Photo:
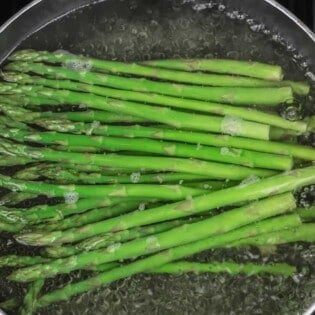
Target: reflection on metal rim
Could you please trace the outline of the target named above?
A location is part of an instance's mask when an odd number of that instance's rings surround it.
[[[15,14],[3,24],[0,28],[0,33],[4,31],[7,27],[17,19],[23,14],[39,3],[43,1],[44,0],[35,0],[29,3],[29,4],[25,6]],[[0,314],[1,315],[1,312]]]
[[[315,313],[315,302],[306,312],[305,311],[303,315],[311,315]]]
[[[295,15],[290,11],[283,6],[281,4],[274,0],[263,0],[280,11],[294,22],[311,38],[314,43],[315,41],[315,33],[303,22]]]

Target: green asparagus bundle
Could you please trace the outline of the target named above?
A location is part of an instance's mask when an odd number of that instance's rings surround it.
[[[20,314],[32,314],[36,309],[141,272],[179,274],[189,272],[226,272],[232,275],[242,273],[249,275],[260,273],[289,276],[296,272],[296,267],[281,263],[262,265],[249,263],[219,262],[202,263],[183,259],[208,249],[254,246],[286,244],[299,241],[315,242],[314,209],[296,209],[296,202],[292,193],[305,186],[315,184],[315,167],[310,165],[315,159],[315,149],[297,143],[300,136],[313,131],[313,117],[292,121],[279,116],[274,106],[294,102],[294,93],[306,97],[310,91],[309,83],[283,80],[282,67],[253,62],[226,60],[162,60],[133,64],[89,58],[59,52],[53,53],[24,50],[13,54],[1,75],[6,82],[0,82],[0,135],[0,188],[6,189],[0,199],[0,232],[10,233],[20,244],[28,246],[45,246],[35,255],[0,255],[0,267],[15,268],[7,279],[18,282],[31,282],[23,301],[9,300],[0,306],[9,309],[19,306]],[[90,278],[41,295],[40,291],[46,278],[69,273],[75,270],[89,270],[92,274]],[[271,106],[269,112],[256,109],[252,105]],[[46,203],[47,197],[54,197],[52,206]],[[32,205],[37,199],[44,204]]]

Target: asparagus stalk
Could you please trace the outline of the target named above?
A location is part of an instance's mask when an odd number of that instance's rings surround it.
[[[174,69],[188,71],[206,71],[218,73],[230,74],[247,76],[270,80],[274,80],[278,81],[282,80],[283,76],[282,68],[279,66],[253,62],[221,59],[193,59],[181,60],[173,59],[167,60],[161,60],[147,61],[140,63],[142,64],[169,69]],[[16,52],[9,57],[9,61],[21,61],[44,62],[63,62],[67,60],[73,60],[73,58],[79,59],[85,61],[89,61],[93,67],[95,61],[98,65],[104,61],[95,59],[58,52],[50,53],[45,51],[21,50]]]
[[[248,87],[257,86],[265,86],[264,83],[268,86],[268,82],[251,78],[243,77],[238,77],[226,75],[209,74],[201,73],[188,73],[184,71],[176,71],[163,68],[157,68],[149,67],[134,63],[126,63],[115,61],[103,60],[65,53],[42,51],[22,51],[18,58],[14,54],[10,60],[24,60],[36,62],[47,62],[51,64],[62,64],[71,69],[75,69],[88,70],[92,69],[98,71],[103,71],[118,74],[130,74],[144,77],[155,78],[170,81],[181,82],[185,83],[218,86],[244,86]],[[274,66],[260,64],[261,69],[271,69],[276,70],[280,73],[282,70]],[[238,62],[238,67],[243,68],[248,65],[244,62]]]
[[[107,218],[115,217],[121,214],[125,213],[138,209],[139,201],[133,200],[135,201],[130,201],[126,202],[122,201],[118,204],[111,207],[98,208],[85,212],[81,214],[73,215],[60,221],[49,223],[50,224],[43,223],[40,225],[34,226],[34,230],[44,231],[48,232],[56,230],[64,230],[76,227],[84,226],[86,224],[97,222],[103,220]]]
[[[8,129],[0,127],[1,134],[5,137],[21,141],[30,141],[42,144],[59,144],[67,147],[78,146],[94,147],[104,149],[111,151],[125,151],[132,150],[141,152],[152,153],[163,155],[179,157],[186,157],[232,164],[261,168],[280,170],[287,170],[292,168],[293,164],[293,159],[288,156],[263,153],[254,151],[238,150],[231,154],[230,151],[225,154],[224,150],[214,147],[203,146],[199,148],[193,145],[170,142],[161,142],[157,140],[145,139],[129,139],[116,137],[102,136],[95,137],[80,135],[65,135],[60,133],[54,132],[45,133],[41,132],[32,133],[17,129]]]
[[[11,87],[10,83],[0,85],[0,91],[5,89],[18,94],[37,95],[41,95],[53,98],[61,102],[79,105],[83,103],[92,108],[118,113],[126,114],[144,118],[178,128],[187,128],[206,131],[210,131],[214,132],[268,140],[270,127],[269,125],[252,122],[229,116],[221,117],[197,114],[192,115],[184,112],[176,111],[170,108],[153,106],[121,100],[115,100],[92,94],[75,92],[68,90],[57,90],[32,86],[20,86],[17,88]]]
[[[80,200],[75,203],[66,204],[66,203],[51,206],[49,205],[41,205],[30,208],[25,211],[18,209],[11,209],[6,212],[2,210],[0,213],[2,219],[7,221],[8,217],[7,213],[10,214],[11,223],[16,223],[21,221],[30,225],[42,222],[43,221],[56,221],[61,220],[65,217],[74,214],[82,213],[88,210],[95,208],[109,207],[118,203],[121,202],[121,198],[105,198],[101,199],[86,199]]]
[[[244,138],[224,135],[221,136],[213,134],[163,128],[136,125],[132,126],[119,126],[101,125],[93,130],[93,134],[105,136],[117,136],[131,138],[148,138],[181,142],[194,143],[197,145],[205,145],[223,147],[225,151],[228,148],[244,149],[253,150],[261,152],[272,153],[281,155],[290,155],[297,158],[310,161],[315,160],[315,149],[311,147],[295,144]],[[84,124],[67,121],[59,121],[57,126],[51,124],[51,120],[41,120],[43,121],[37,120],[36,123],[50,130],[56,130],[55,126],[63,130],[57,129],[57,130],[65,132],[82,133],[89,127]],[[233,153],[234,149],[232,149],[231,155]]]
[[[32,199],[36,197],[36,195],[28,193],[19,192],[19,193],[14,192],[10,192],[2,197],[0,201],[0,206],[4,205],[8,205],[13,206],[19,204],[19,203],[29,199]]]
[[[254,237],[241,239],[231,243],[227,247],[236,247],[252,245],[256,246],[265,245],[275,245],[284,244],[288,243],[301,241],[306,242],[315,242],[315,224],[311,223],[306,223],[292,229],[275,232],[270,233],[261,235]]]
[[[145,61],[141,63],[149,66],[161,68],[181,70],[194,72],[195,71],[203,71],[239,75],[246,76],[268,80],[281,81],[284,75],[281,66],[265,64],[257,62],[245,61],[222,59],[188,59],[184,60],[176,59],[167,59],[165,60],[159,60]],[[17,52],[18,59],[16,59],[14,55],[12,60],[27,60],[29,59],[19,58],[19,54]],[[23,57],[23,50],[22,55]]]
[[[18,105],[48,105],[54,102],[50,99],[43,98],[22,96],[16,102],[16,104],[0,104],[0,110],[8,116],[13,119],[18,121],[31,122],[36,119],[40,118],[51,117],[53,116],[56,119],[69,119],[75,121],[91,122],[98,121],[104,123],[142,123],[147,122],[147,120],[132,116],[112,113],[111,112],[97,111],[86,110],[84,111],[62,112],[57,112],[45,111],[37,112],[28,110]],[[11,96],[10,98],[5,98],[5,100],[12,100]]]
[[[284,193],[315,182],[315,167],[307,167],[278,175],[256,182],[249,184],[244,184],[214,192],[201,196],[175,203],[165,205],[145,211],[140,213],[136,212],[90,225],[82,229],[55,232],[47,234],[41,233],[28,233],[16,236],[16,239],[26,244],[37,246],[52,244],[59,244],[77,241],[103,233],[123,230],[138,226],[150,224],[185,217],[206,211],[209,211],[215,208],[235,204],[241,202],[254,200],[276,194]]]
[[[6,301],[0,303],[0,309],[8,310],[9,311],[14,309],[18,307],[20,303],[17,299],[10,299]]]
[[[296,271],[295,267],[287,264],[281,263],[277,263],[270,265],[260,265],[251,263],[243,264],[239,264],[232,262],[216,262],[208,263],[186,262],[174,262],[159,267],[149,272],[155,273],[159,273],[178,274],[190,272],[197,273],[219,273],[224,272],[228,273],[232,275],[243,273],[251,276],[257,274],[264,273],[268,273],[288,277],[293,275]]]
[[[33,160],[32,158],[20,157],[16,156],[12,156],[2,155],[1,153],[0,158],[0,166],[10,166],[23,165],[28,164],[33,162]]]
[[[8,279],[23,282],[32,281],[40,276],[51,277],[59,273],[67,273],[73,270],[80,269],[93,264],[97,265],[109,262],[146,255],[165,249],[193,242],[213,235],[225,233],[229,231],[245,225],[251,223],[286,212],[296,207],[294,197],[290,194],[284,194],[262,200],[243,207],[232,210],[195,223],[185,224],[179,227],[157,234],[147,237],[140,238],[123,244],[114,244],[103,250],[93,251],[62,259],[58,259],[44,265],[33,266],[18,270],[12,273]],[[77,241],[83,239],[83,235],[78,231],[72,231],[72,241]],[[28,240],[34,239],[34,234],[27,234],[15,238],[21,242],[21,238],[28,244]],[[55,239],[52,244],[60,244],[66,240]]]
[[[313,221],[315,218],[315,206],[310,207],[312,208],[299,208],[296,210],[297,212],[300,216],[302,220],[306,222],[311,221]]]
[[[141,227],[134,228],[129,230],[125,230],[114,233],[106,233],[89,238],[78,243],[72,246],[46,247],[44,251],[48,257],[58,258],[62,257],[66,257],[77,254],[84,251],[90,251],[98,249],[107,247],[116,243],[120,243],[131,240],[146,236],[163,232],[186,223],[185,221],[181,220],[172,220],[174,221],[160,223],[152,225]],[[192,220],[188,220],[191,222],[200,220],[199,218]]]
[[[19,314],[24,315],[34,314],[33,313],[35,309],[35,305],[39,294],[44,284],[44,279],[39,279],[34,282],[35,283],[30,283],[28,291],[25,296],[23,302],[23,303],[19,310]]]
[[[216,179],[223,179],[240,180],[252,175],[260,176],[264,177],[273,175],[276,171],[260,169],[254,169],[242,166],[234,165],[228,165],[220,163],[199,160],[162,157],[154,157],[148,156],[144,159],[139,159],[139,156],[121,155],[110,154],[106,155],[92,153],[84,155],[78,153],[57,151],[45,148],[36,148],[14,143],[3,140],[0,144],[0,153],[11,155],[23,156],[37,160],[43,160],[55,162],[63,161],[64,163],[85,164],[93,164],[99,166],[127,168],[135,168],[140,172],[148,170],[153,171],[168,171],[181,172],[198,175],[206,175]],[[37,193],[42,190],[43,186],[38,186],[30,181],[23,190]],[[14,180],[7,178],[5,186],[10,189],[10,181]],[[62,193],[63,187],[54,187]],[[92,189],[88,189],[82,192],[84,196],[85,194]],[[165,190],[169,190],[166,186]],[[123,196],[121,192],[119,196]],[[106,189],[110,189],[108,186]],[[137,189],[135,187],[131,189]]]
[[[68,79],[85,83],[103,85],[114,88],[133,91],[154,93],[199,100],[203,100],[238,105],[245,105],[252,104],[273,106],[282,103],[292,103],[294,99],[291,87],[267,87],[263,88],[229,87],[205,87],[190,85],[161,82],[145,79],[126,78],[118,76],[85,71],[79,72],[59,67],[55,67],[37,63],[16,62],[6,65],[5,70],[21,72],[30,72],[42,75],[46,75],[51,78]],[[66,71],[67,75],[63,76]]]
[[[11,178],[0,174],[0,186],[10,189],[14,188],[18,191],[27,192],[37,194],[43,194],[54,197],[74,198],[78,200],[80,198],[101,198],[105,196],[112,197],[123,197],[158,198],[164,200],[178,200],[186,198],[188,196],[195,196],[203,194],[205,190],[181,186],[182,185],[167,185],[145,184],[135,184],[98,185],[97,189],[90,185],[63,185],[65,186],[44,183],[42,182],[28,182]]]
[[[50,261],[50,259],[39,256],[27,256],[11,255],[7,255],[5,256],[0,256],[0,267],[15,267],[28,266],[40,264]]]
[[[37,167],[37,166],[24,169],[16,173],[14,177],[18,179],[29,180],[34,179],[34,176],[42,176],[53,180],[58,183],[67,183],[102,184],[109,183],[107,184],[130,183],[134,181],[132,173],[131,174],[109,175],[104,175],[100,173],[90,173],[76,172],[76,170],[70,170],[64,169],[60,166],[53,166],[49,167],[48,165],[43,169]],[[138,183],[172,183],[177,182],[181,184],[185,183],[186,186],[192,187],[192,184],[200,181],[204,181],[209,178],[206,176],[181,173],[158,173],[154,174],[144,174],[140,176]],[[207,183],[214,189],[218,189],[230,184],[234,186],[234,182],[223,183],[220,181],[208,181]]]
[[[305,122],[295,121],[297,122],[291,122],[273,114],[266,113],[252,109],[236,107],[227,105],[180,98],[140,92],[126,91],[102,87],[96,85],[84,84],[76,82],[64,80],[53,80],[41,77],[32,77],[26,74],[16,73],[3,73],[2,75],[5,80],[11,82],[18,82],[21,84],[33,84],[40,85],[52,88],[79,91],[85,91],[93,94],[110,97],[117,99],[123,99],[132,101],[136,101],[171,107],[210,113],[222,116],[235,116],[247,120],[275,126],[287,129],[291,129],[300,132],[305,132],[307,127]],[[102,115],[101,118],[97,118],[97,120],[101,121]],[[36,98],[35,102],[38,102]]]
[[[281,263],[277,263],[270,265],[260,265],[251,263],[243,264],[239,264],[231,262],[219,262],[207,263],[185,262],[176,262],[174,263],[170,263],[157,268],[157,269],[147,272],[150,273],[167,273],[174,274],[191,272],[198,273],[219,273],[224,272],[233,275],[241,273],[247,274],[249,276],[262,273],[268,273],[276,275],[286,276],[287,277],[291,275],[296,272],[296,268],[290,265]],[[11,310],[15,308],[20,304],[16,299],[12,299],[5,302],[0,303],[0,307],[4,309]],[[110,263],[112,264],[107,264],[96,266],[96,270],[103,272],[111,269],[119,265],[115,263]]]
[[[22,231],[24,227],[24,224],[11,224],[6,222],[0,221],[0,232],[6,232],[17,233]]]
[[[279,218],[273,218],[260,222],[256,223],[222,234],[184,245],[179,246],[136,261],[113,269],[107,272],[104,272],[88,279],[74,284],[70,284],[61,289],[52,292],[41,297],[37,304],[37,307],[43,307],[55,302],[68,299],[72,296],[85,292],[110,283],[119,279],[125,278],[141,272],[145,272],[148,270],[152,270],[169,263],[208,249],[222,246],[238,239],[264,233],[269,233],[272,229],[272,227],[279,229]],[[289,216],[285,216],[286,218],[294,216],[298,219],[297,215],[293,215]]]

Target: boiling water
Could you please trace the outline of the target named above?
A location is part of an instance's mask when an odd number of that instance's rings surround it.
[[[165,58],[210,58],[215,57],[262,61],[281,65],[285,70],[287,79],[303,80],[305,76],[312,77],[303,58],[294,47],[287,45],[283,39],[276,34],[272,34],[266,26],[257,23],[241,12],[231,12],[222,5],[216,5],[212,3],[197,3],[193,1],[170,1],[174,5],[166,5],[166,1],[117,1],[110,1],[110,7],[105,3],[99,3],[72,13],[49,25],[24,42],[21,48],[46,49],[51,50],[64,49],[76,53],[108,59],[131,61]],[[226,261],[267,263],[276,262],[287,262],[298,266],[299,272],[295,277],[287,279],[273,276],[257,276],[251,277],[208,274],[198,275],[193,274],[177,275],[139,275],[116,282],[111,285],[41,310],[39,314],[178,314],[299,314],[315,300],[315,245],[293,244],[275,248],[208,251],[194,257],[200,261]],[[22,298],[27,287],[23,285],[9,283],[5,278],[11,270],[3,270],[0,279],[0,302],[15,296]],[[18,245],[4,233],[1,238],[0,253],[36,255],[38,249]],[[87,277],[92,274],[79,271],[47,281],[43,293]],[[300,204],[306,206],[310,203],[310,196],[315,194],[313,186],[298,196]],[[307,100],[303,100],[305,112],[312,113],[311,105],[314,95],[312,94]]]

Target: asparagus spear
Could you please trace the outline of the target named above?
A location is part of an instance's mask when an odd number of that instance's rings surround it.
[[[129,230],[125,230],[114,233],[106,233],[92,237],[75,244],[76,245],[70,246],[46,247],[44,251],[45,255],[55,258],[66,257],[77,254],[84,251],[90,251],[106,247],[112,245],[116,243],[123,242],[154,234],[160,233],[181,225],[188,222],[183,220],[172,220],[174,221],[165,222],[147,226],[134,228]],[[193,220],[189,220],[189,222],[194,222],[200,220],[199,218]]]
[[[10,192],[2,197],[0,200],[0,206],[4,205],[8,205],[13,206],[21,202],[26,200],[35,198],[36,196],[32,194],[27,193],[23,193],[19,192],[19,193],[14,192]]]
[[[111,207],[98,208],[79,214],[70,216],[60,221],[50,223],[50,224],[43,223],[40,225],[34,226],[34,230],[44,231],[48,232],[56,230],[64,230],[76,227],[84,226],[86,224],[97,222],[103,220],[107,218],[115,217],[121,214],[125,213],[138,209],[139,201],[134,200],[126,202],[122,201],[118,204]]]
[[[69,54],[49,52],[31,52],[32,57],[20,58],[14,58],[11,60],[23,60],[39,62],[47,62],[55,64],[61,63],[68,68],[79,70],[78,67],[87,66],[95,71],[108,72],[116,74],[131,74],[143,77],[155,78],[169,81],[182,82],[191,84],[195,84],[215,86],[237,86],[254,87],[291,86],[296,93],[302,95],[308,95],[310,86],[305,82],[280,81],[280,76],[282,71],[280,67],[263,64],[255,63],[254,67],[257,69],[271,72],[273,70],[274,74],[278,71],[279,79],[275,81],[267,78],[256,79],[252,78],[231,76],[196,72],[190,73],[186,73],[187,69],[168,70],[167,67],[151,67],[151,64],[129,64],[116,61],[102,60]],[[234,66],[237,63],[236,67],[241,68],[241,71],[248,71],[249,63],[244,61],[218,60],[222,63],[229,63]],[[24,56],[29,53],[23,51]],[[184,71],[177,71],[179,70],[186,70]]]
[[[24,60],[36,62],[47,62],[51,64],[61,64],[72,69],[82,70],[86,70],[85,67],[89,70],[103,71],[118,74],[131,74],[143,77],[155,78],[168,81],[183,82],[192,84],[196,84],[218,86],[265,86],[264,81],[245,77],[238,77],[226,75],[209,74],[201,73],[188,73],[184,71],[178,71],[168,70],[164,68],[153,68],[134,63],[126,63],[115,61],[103,60],[65,53],[42,51],[33,52],[25,51],[20,54],[18,58],[14,54],[11,60]],[[271,65],[261,65],[262,68],[271,68]],[[245,67],[243,63],[239,62],[239,67]],[[23,53],[24,58],[20,58]],[[272,69],[276,69],[275,65]],[[267,87],[269,82],[267,82]]]
[[[134,168],[141,172],[146,170],[155,171],[168,171],[181,172],[198,175],[207,175],[212,178],[221,179],[241,180],[251,175],[261,176],[263,177],[273,175],[276,171],[269,170],[248,168],[243,166],[234,165],[198,160],[163,157],[156,157],[146,156],[145,159],[141,159],[137,156],[109,154],[105,155],[92,153],[84,155],[77,153],[57,151],[45,148],[36,148],[14,143],[3,140],[0,144],[0,153],[11,155],[23,156],[37,160],[41,160],[79,164],[93,164],[99,166],[127,168]],[[36,192],[42,191],[41,186],[35,185],[35,187],[30,181],[24,191],[33,192],[28,189],[32,186]],[[14,179],[6,179],[6,187],[10,189],[10,182]],[[83,191],[84,196],[90,190]],[[55,187],[60,191],[62,188]]]
[[[231,243],[227,247],[236,247],[252,245],[256,246],[265,245],[275,245],[301,241],[306,242],[315,242],[315,224],[311,223],[305,223],[298,227],[292,228],[294,229],[285,230],[277,232],[273,232],[266,234],[261,235],[254,237],[241,239]]]
[[[315,218],[315,206],[310,207],[312,208],[299,208],[296,210],[297,212],[300,216],[302,220],[306,222],[309,221],[313,221]]]
[[[91,122],[98,121],[104,123],[143,123],[148,120],[137,117],[127,115],[117,114],[109,112],[99,111],[94,111],[88,110],[84,111],[62,112],[57,112],[45,111],[37,112],[25,109],[19,105],[42,105],[51,104],[53,101],[50,99],[43,99],[36,97],[31,97],[23,96],[18,99],[14,105],[10,104],[0,104],[0,110],[8,116],[13,119],[18,121],[31,122],[36,119],[40,118],[51,117],[53,116],[56,119],[69,119],[75,121]],[[12,98],[7,98],[4,100],[11,100]]]
[[[223,147],[225,151],[227,147],[252,150],[269,153],[289,155],[300,159],[309,160],[315,160],[315,149],[311,147],[295,144],[244,138],[224,135],[221,136],[213,134],[180,130],[165,128],[142,126],[138,125],[130,126],[121,126],[101,125],[93,130],[93,134],[105,136],[118,136],[130,138],[148,138],[181,142],[194,143],[197,145],[205,145]],[[82,123],[76,123],[68,121],[58,121],[57,126],[51,123],[51,121],[45,119],[41,121],[37,119],[36,123],[50,130],[57,130],[65,132],[82,133],[89,127]],[[61,128],[62,130],[54,128]]]
[[[12,224],[5,222],[4,223],[1,219],[0,224],[0,232],[6,232],[17,233],[22,231],[24,227],[24,224]]]
[[[247,120],[275,126],[287,129],[291,129],[300,132],[306,132],[306,123],[298,121],[292,122],[273,114],[266,113],[252,109],[236,107],[227,105],[180,98],[140,92],[126,91],[97,86],[97,85],[84,84],[76,82],[64,80],[53,80],[41,77],[32,77],[26,74],[16,73],[3,73],[2,75],[5,80],[11,82],[18,82],[21,84],[33,84],[40,85],[52,88],[79,91],[84,91],[95,94],[115,98],[148,103],[171,107],[210,113],[222,116],[235,116]],[[101,121],[102,115],[101,118],[97,118],[97,120]],[[36,98],[34,102],[38,102]]]
[[[219,59],[193,59],[181,60],[173,59],[169,60],[164,60],[145,61],[140,64],[148,65],[156,67],[167,68],[188,71],[206,71],[220,73],[240,75],[279,81],[283,79],[283,73],[280,66],[266,64],[254,62]],[[75,58],[82,60],[89,61],[93,67],[95,61],[97,66],[98,65],[103,63],[103,61],[92,58],[85,58],[81,56],[59,52],[50,53],[45,51],[21,50],[16,52],[9,57],[9,61],[20,61],[45,62],[64,62],[65,60],[72,60]]]
[[[179,246],[136,261],[113,269],[107,272],[104,272],[83,281],[73,284],[66,285],[64,288],[54,291],[41,297],[37,304],[37,307],[43,307],[55,302],[68,299],[72,296],[85,292],[110,283],[119,279],[125,278],[141,272],[145,272],[148,270],[152,270],[171,262],[194,254],[210,248],[219,247],[228,243],[234,240],[248,236],[252,236],[271,231],[272,223],[275,223],[274,227],[279,228],[279,222],[277,217],[273,219],[270,219],[243,227],[230,232],[215,236],[202,240]]]
[[[109,262],[146,255],[165,249],[193,242],[208,237],[212,235],[221,234],[245,225],[251,223],[279,214],[283,213],[295,207],[295,201],[292,194],[284,194],[262,200],[243,207],[234,209],[200,221],[195,223],[185,224],[179,227],[157,234],[147,237],[140,238],[123,244],[117,243],[110,246],[104,250],[93,251],[62,259],[58,259],[44,265],[33,266],[18,270],[12,273],[9,277],[10,280],[25,282],[31,281],[38,278],[39,275],[47,277],[51,277],[59,273],[67,273],[73,270],[80,269],[93,264],[97,265]],[[27,241],[36,238],[36,234],[26,234],[15,238],[19,241],[24,240],[22,241],[31,244]],[[72,241],[83,239],[83,235],[79,235],[80,231],[72,231]],[[57,238],[52,242],[55,244],[66,242],[65,238],[61,240]],[[120,223],[124,222],[120,219]]]
[[[281,67],[276,65],[272,65],[249,61],[245,61],[222,59],[168,59],[164,60],[159,60],[145,61],[141,63],[150,66],[155,67],[159,67],[169,69],[174,69],[194,72],[195,71],[206,71],[218,73],[223,73],[247,76],[257,78],[268,80],[273,80],[278,81],[282,80],[283,76],[283,72]],[[18,52],[14,57],[9,60],[29,60],[24,58],[23,50],[20,56]]]
[[[8,211],[12,220],[15,216],[17,220],[19,219],[23,222],[25,222],[30,225],[42,222],[43,221],[56,221],[61,220],[65,217],[74,214],[82,213],[88,210],[95,208],[99,208],[111,206],[121,202],[121,198],[105,198],[101,199],[86,199],[80,200],[75,203],[66,204],[64,203],[56,205],[50,206],[46,204],[37,206],[27,209],[27,212],[20,209],[11,209]],[[3,210],[0,213],[2,219],[6,219],[7,217]],[[16,221],[11,222],[16,224]]]
[[[6,65],[5,70],[21,72],[30,72],[42,75],[46,75],[52,78],[65,79],[69,79],[85,83],[103,85],[119,89],[142,92],[146,92],[200,100],[204,100],[222,103],[227,103],[237,105],[245,105],[252,104],[273,106],[282,103],[292,103],[294,98],[291,87],[268,87],[264,88],[228,87],[207,87],[161,82],[145,79],[128,78],[112,75],[83,71],[79,72],[59,67],[55,67],[37,63],[16,62]],[[62,73],[67,73],[66,77]]]
[[[149,153],[153,153],[170,156],[194,158],[202,160],[206,160],[252,167],[280,170],[287,170],[292,168],[293,164],[292,158],[288,156],[263,153],[254,151],[240,150],[235,151],[232,155],[230,151],[225,154],[223,150],[216,147],[208,147],[203,146],[199,148],[193,145],[170,142],[161,142],[157,140],[145,139],[129,139],[116,137],[102,136],[95,137],[80,135],[66,135],[55,132],[43,133],[45,132],[28,132],[17,129],[8,129],[0,127],[1,134],[5,137],[20,141],[30,141],[42,144],[59,144],[67,147],[78,146],[82,146],[100,148],[112,151],[126,151],[130,150]]]
[[[3,155],[1,153],[0,158],[0,166],[10,166],[23,165],[34,162],[33,161],[33,159],[24,157],[13,156],[9,156]]]
[[[29,266],[48,262],[50,259],[39,256],[29,256],[11,255],[8,255],[4,256],[0,256],[0,267],[14,267]]]
[[[245,264],[239,264],[231,262],[217,262],[207,263],[185,262],[177,262],[173,263],[170,263],[157,268],[156,270],[148,271],[148,273],[167,273],[174,274],[191,272],[198,273],[217,273],[224,272],[228,273],[232,275],[242,273],[246,274],[250,276],[261,273],[268,273],[276,275],[286,276],[290,276],[296,272],[296,268],[290,265],[281,263],[277,263],[270,265],[261,265],[249,263]],[[11,310],[18,306],[19,304],[18,300],[12,299],[5,302],[0,303],[0,307],[7,310]],[[112,269],[120,264],[112,263],[96,266],[95,270],[102,272]]]
[[[97,189],[90,185],[67,185],[61,186],[39,182],[28,182],[15,179],[2,175],[0,175],[0,186],[10,189],[15,189],[18,191],[22,191],[38,194],[43,194],[54,197],[75,198],[78,200],[80,198],[102,198],[103,196],[114,197],[130,197],[157,198],[167,200],[178,200],[186,198],[188,196],[194,196],[203,194],[205,190],[181,186],[182,185],[166,185],[142,184],[133,185],[135,184],[98,185]]]
[[[30,233],[19,235],[15,238],[25,244],[37,246],[51,244],[59,244],[76,241],[109,231],[117,231],[139,226],[185,217],[206,211],[210,211],[212,209],[245,201],[249,201],[269,196],[275,194],[279,194],[287,192],[306,185],[314,183],[315,179],[315,167],[307,167],[278,175],[256,182],[249,184],[244,184],[214,192],[201,196],[175,203],[165,205],[139,213],[136,212],[87,226],[83,230],[78,229],[52,233],[48,234],[40,233]]]
[[[293,275],[296,271],[295,267],[290,265],[281,263],[277,263],[270,265],[262,265],[250,263],[244,264],[239,264],[225,261],[224,263],[218,262],[207,263],[187,262],[175,262],[164,265],[157,268],[149,272],[156,273],[162,273],[177,274],[190,272],[199,273],[208,273],[206,272],[215,273],[225,272],[233,275],[243,273],[251,276],[252,275],[263,273],[267,273],[284,276],[288,277]]]
[[[25,296],[22,304],[19,310],[19,314],[24,315],[34,314],[33,313],[35,309],[35,305],[39,294],[44,284],[44,279],[39,279],[29,285],[28,291]]]
[[[107,184],[130,183],[134,180],[132,174],[104,175],[100,173],[88,173],[78,172],[75,170],[69,170],[65,169],[61,166],[51,166],[43,164],[44,168],[37,168],[37,166],[24,169],[14,174],[14,177],[18,179],[29,180],[35,179],[33,176],[42,176],[53,180],[58,183],[77,183],[100,184],[109,183]],[[185,185],[191,187],[191,184],[201,181],[205,181],[209,177],[205,176],[181,173],[158,173],[154,174],[144,174],[140,176],[138,183],[172,183],[177,182],[182,185],[185,181]],[[208,184],[215,189],[220,188],[230,183],[230,185],[236,184],[233,182],[223,183],[220,181],[209,181]]]
[[[7,310],[9,311],[14,309],[18,307],[20,303],[17,299],[10,299],[6,301],[0,303],[0,309]]]
[[[18,88],[12,87],[10,83],[1,83],[0,90],[8,90],[12,93],[32,95],[42,95],[56,99],[61,102],[79,105],[83,103],[92,108],[118,113],[126,114],[144,118],[172,126],[178,128],[187,128],[206,131],[210,131],[214,132],[268,140],[270,127],[269,125],[252,122],[229,116],[221,117],[197,114],[192,115],[188,113],[173,110],[169,108],[152,106],[121,100],[116,100],[107,98],[92,94],[75,92],[68,90],[57,90],[32,86],[19,86]]]

